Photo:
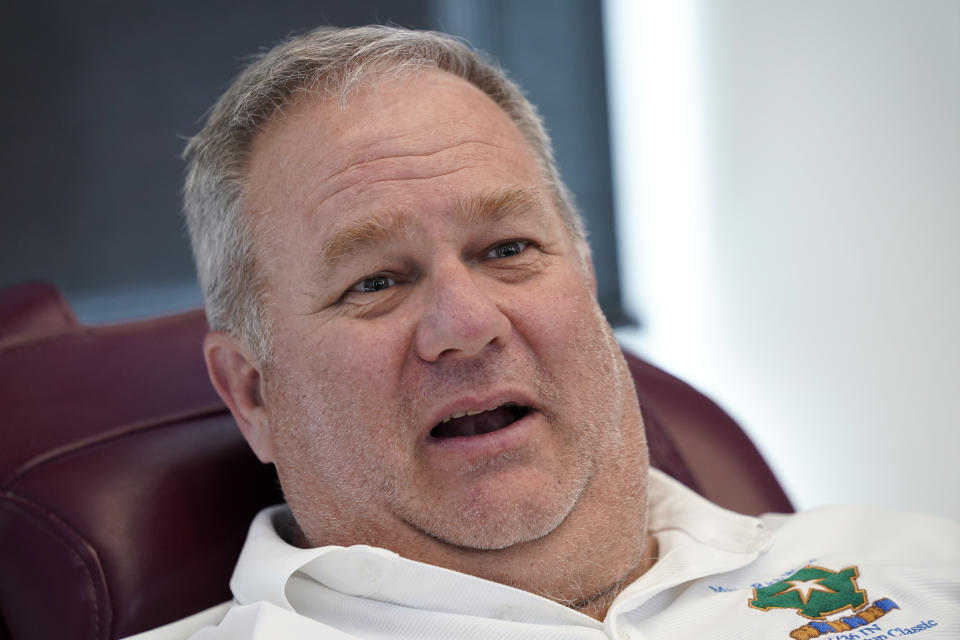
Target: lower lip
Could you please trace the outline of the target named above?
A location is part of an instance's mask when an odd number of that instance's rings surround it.
[[[494,456],[520,445],[522,441],[541,415],[539,411],[531,410],[525,416],[501,429],[483,434],[471,436],[462,436],[446,438],[427,437],[427,447],[446,455],[453,455],[458,454],[470,457],[485,457]]]

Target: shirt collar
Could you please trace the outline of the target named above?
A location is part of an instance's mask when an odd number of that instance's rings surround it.
[[[288,610],[292,610],[285,593],[287,582],[293,574],[314,560],[327,554],[336,547],[329,546],[305,549],[294,546],[285,541],[277,532],[281,521],[292,517],[287,504],[279,504],[260,511],[253,520],[230,582],[231,591],[238,602],[242,604],[266,601]]]
[[[366,545],[336,546],[302,549],[289,544],[277,532],[278,524],[291,517],[287,505],[276,505],[260,512],[254,519],[230,583],[232,593],[239,604],[266,601],[290,611],[295,611],[287,595],[288,586],[301,581],[291,580],[295,575],[306,576],[326,588],[344,594],[410,607],[478,617],[511,619],[546,624],[572,624],[599,629],[603,625],[593,618],[538,595],[513,587],[444,568],[404,558],[391,551]]]
[[[669,530],[681,530],[698,542],[720,550],[735,553],[751,554],[762,551],[771,543],[771,536],[761,521],[757,518],[737,513],[714,504],[660,470],[651,468],[648,483],[648,528],[653,535]]]
[[[409,606],[481,616],[512,608],[525,619],[599,627],[597,620],[537,595],[476,577],[400,557],[395,552],[363,545],[302,549],[289,544],[277,533],[278,525],[291,516],[286,505],[278,505],[261,511],[254,519],[229,586],[240,604],[265,601],[292,611],[286,592],[291,577],[298,572],[335,591]],[[649,528],[660,543],[658,563],[620,594],[611,607],[608,618],[671,586],[687,580],[738,568],[755,559],[770,543],[771,538],[758,519],[731,512],[713,504],[658,470],[651,469],[648,484]],[[682,532],[679,545],[667,532]],[[664,545],[668,537],[675,542],[672,546]],[[436,585],[451,585],[439,590]]]
[[[651,469],[648,484],[648,528],[658,543],[658,560],[649,570],[621,592],[608,611],[607,620],[611,620],[621,613],[634,609],[653,596],[679,584],[704,577],[738,569],[752,562],[772,545],[774,538],[759,519],[730,511],[712,503],[660,470]]]

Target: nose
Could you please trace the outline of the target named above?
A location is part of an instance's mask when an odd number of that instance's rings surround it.
[[[420,358],[430,363],[449,358],[470,357],[476,355],[489,345],[504,345],[512,333],[511,322],[490,296],[483,283],[477,280],[482,277],[472,272],[470,265],[456,261],[437,270],[429,284],[426,308],[417,327],[415,339],[415,347]]]

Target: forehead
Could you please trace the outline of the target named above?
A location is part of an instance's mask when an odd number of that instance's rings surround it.
[[[441,71],[431,70],[367,81],[344,102],[305,94],[278,115],[255,137],[251,152],[246,200],[248,214],[268,220],[270,228],[291,218],[299,228],[318,233],[348,218],[387,213],[386,209],[448,208],[458,201],[481,192],[509,186],[542,190],[542,177],[535,154],[514,123],[488,96],[462,79]]]

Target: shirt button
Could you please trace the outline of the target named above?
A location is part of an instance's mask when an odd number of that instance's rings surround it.
[[[369,558],[361,558],[358,562],[358,572],[368,583],[377,583],[381,578],[383,573],[379,565],[373,560]]]
[[[619,640],[630,640],[630,634],[626,631],[622,629],[618,631],[618,636]]]

